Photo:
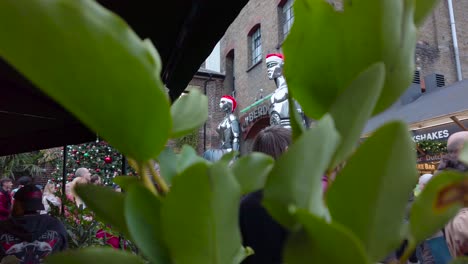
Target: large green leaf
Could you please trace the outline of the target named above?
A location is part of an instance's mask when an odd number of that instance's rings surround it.
[[[423,23],[426,16],[429,14],[439,1],[440,0],[415,0],[415,9],[414,20],[417,25],[419,25]]]
[[[269,156],[262,153],[252,153],[242,157],[233,164],[232,170],[237,180],[241,187],[241,193],[245,194],[259,190],[264,188],[265,183],[268,175],[272,168],[273,168],[274,162],[273,158]]]
[[[392,104],[409,86],[412,80],[414,67],[414,57],[416,42],[416,29],[413,21],[414,1],[392,0],[343,0],[344,11],[336,11],[327,1],[319,0],[297,0],[294,6],[295,23],[283,46],[286,58],[285,71],[289,88],[301,105],[309,117],[317,119],[327,112],[335,101],[336,97],[344,91],[359,74],[373,64],[379,62],[384,62],[386,72],[385,84],[374,112],[381,112]],[[361,99],[353,97],[348,99],[353,100]]]
[[[173,122],[172,137],[180,137],[190,133],[194,130],[199,128],[208,118],[208,98],[197,89],[191,89],[188,95],[184,95],[178,98],[171,107],[171,114]]]
[[[235,263],[247,253],[241,246],[241,239],[238,224],[238,207],[241,196],[240,187],[225,162],[218,162],[210,168],[204,163],[197,163],[188,168],[182,173],[174,177],[171,190],[162,202],[161,215],[164,238],[174,263],[183,264],[187,263],[194,264],[224,264]]]
[[[196,151],[191,147],[185,144],[182,148],[181,152],[178,156],[177,165],[177,173],[181,173],[182,172],[187,168],[197,163],[207,163],[209,162],[197,155]]]
[[[290,91],[288,95],[288,104],[290,111],[290,123],[292,131],[292,137],[293,141],[297,141],[295,140],[300,137],[305,130],[306,129],[303,124],[302,119],[302,118],[297,110],[296,103],[296,102],[293,98],[291,91]]]
[[[171,148],[166,148],[159,154],[158,158],[160,169],[160,173],[163,178],[170,184],[172,180],[172,179],[177,173],[177,165],[178,157]]]
[[[115,183],[121,187],[121,189],[126,190],[130,188],[133,184],[139,183],[141,182],[139,178],[135,176],[118,176],[114,178],[113,181]]]
[[[458,258],[449,263],[450,264],[468,264],[468,258],[466,257],[460,257],[462,258]]]
[[[161,228],[160,210],[161,202],[153,193],[142,185],[136,184],[131,187],[125,200],[125,218],[130,232],[133,238],[135,243],[145,256],[147,256],[151,263],[159,264],[170,263],[168,251],[163,242],[163,234]]]
[[[468,164],[468,144],[463,144],[462,150],[460,152],[458,159],[463,162],[463,163]]]
[[[96,215],[106,223],[111,225],[113,230],[122,232],[126,237],[131,238],[131,237],[126,224],[124,214],[124,204],[125,194],[114,191],[110,188],[87,184],[88,185],[80,185],[76,186],[76,191],[79,196],[84,202],[88,208],[92,210]]]
[[[267,180],[264,191],[263,203],[273,217],[283,225],[290,228],[294,227],[297,222],[289,212],[289,207],[292,205],[302,209],[306,209],[320,217],[327,217],[328,213],[323,201],[323,193],[321,179],[324,176],[336,147],[339,142],[339,136],[334,127],[332,118],[327,114],[323,119],[319,121],[315,127],[303,133],[301,137],[278,159],[274,167]]]
[[[382,89],[385,78],[385,67],[381,62],[373,65],[360,74],[351,84],[337,99],[331,108],[330,113],[333,117],[337,131],[339,132],[342,138],[341,142],[335,154],[334,161],[332,167],[334,167],[348,157],[353,152],[359,141],[362,130],[370,117]]]
[[[452,171],[446,171],[448,172],[443,172],[433,177],[412,205],[410,221],[410,233],[415,242],[417,243],[431,236],[443,227],[458,211],[463,205],[463,187],[465,176],[459,173]]]
[[[328,223],[324,220],[303,210],[299,210],[295,216],[303,226],[300,230],[291,234],[284,251],[284,263],[292,264],[315,263],[326,263],[343,264],[348,263],[363,264],[370,263],[366,255],[362,244],[351,232],[342,226],[336,223]]]
[[[94,248],[90,247],[90,248],[62,252],[54,254],[46,258],[45,263],[50,264],[65,264],[63,263],[72,264],[94,263],[107,264],[144,264],[145,262],[140,258],[133,254],[129,253],[125,251],[121,251],[110,248],[102,248],[104,247]]]
[[[327,193],[326,200],[333,219],[354,232],[364,245],[372,261],[379,261],[400,245],[403,239],[402,234],[405,211],[411,192],[417,182],[416,159],[413,148],[413,142],[410,137],[407,126],[400,122],[392,122],[378,129],[370,138],[366,140],[349,160],[344,168],[333,183]]]
[[[171,126],[169,102],[160,79],[161,62],[158,54],[149,41],[143,42],[128,26],[124,21],[92,0],[32,0],[26,1],[4,0],[0,4],[0,56],[8,62],[37,86],[75,115],[85,124],[98,133],[124,154],[139,161],[145,161],[156,156],[162,149],[168,138]]]

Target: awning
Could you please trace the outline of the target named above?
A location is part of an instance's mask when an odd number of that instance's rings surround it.
[[[381,114],[376,116],[369,120],[364,130],[364,135],[368,135],[380,126],[389,121],[396,120],[401,120],[408,124],[411,130],[415,130],[427,127],[435,126],[447,123],[452,122],[451,117],[455,117],[460,120],[468,119],[468,80],[464,80],[446,87],[443,87],[431,92],[422,94],[418,99],[406,105],[396,104]]]
[[[142,0],[138,1],[126,0],[99,0],[98,2],[123,17],[141,38],[150,38],[158,50],[163,63],[162,76],[163,80],[170,91],[170,96],[173,100],[181,94],[208,55],[221,38],[228,27],[237,16],[248,0],[225,1],[211,0],[183,0],[161,1]],[[0,125],[0,155],[4,155],[90,141],[96,139],[96,135],[90,131],[60,106],[47,97],[0,58]]]

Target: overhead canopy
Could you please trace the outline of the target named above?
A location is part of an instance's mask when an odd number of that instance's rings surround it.
[[[438,125],[451,122],[451,117],[454,116],[461,120],[468,118],[468,80],[464,80],[449,86],[443,87],[431,92],[423,94],[413,102],[405,105],[397,104],[381,114],[369,120],[364,130],[364,134],[367,135],[385,123],[392,120],[401,120],[408,124],[410,129],[414,130],[426,127]]]
[[[221,38],[228,27],[249,0],[224,1],[214,0],[180,0],[162,1],[142,0],[138,1],[128,0],[98,0],[98,2],[119,15],[134,29],[141,38],[150,38],[158,50],[163,63],[162,78],[169,90],[172,101],[181,94],[208,55]],[[5,155],[95,140],[96,136],[60,106],[46,96],[20,74],[6,63],[0,59],[0,156]]]

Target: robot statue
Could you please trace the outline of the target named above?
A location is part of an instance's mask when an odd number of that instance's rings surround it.
[[[269,54],[266,56],[267,74],[269,79],[275,81],[277,88],[271,97],[271,103],[269,112],[270,116],[270,125],[280,125],[287,128],[291,128],[290,123],[289,103],[288,98],[288,89],[286,81],[284,75],[283,75],[284,57],[282,54]],[[305,119],[302,110],[300,106],[297,102],[294,102],[296,109],[301,116],[303,125],[305,125]]]
[[[222,121],[218,126],[216,130],[220,138],[221,142],[220,149],[211,149],[207,150],[204,154],[204,158],[210,161],[216,161],[220,159],[225,154],[234,151],[239,151],[240,143],[240,135],[241,131],[240,124],[238,119],[233,113],[236,108],[237,104],[236,100],[232,96],[225,95],[220,99],[220,103],[219,105],[222,111],[225,112],[225,116]]]

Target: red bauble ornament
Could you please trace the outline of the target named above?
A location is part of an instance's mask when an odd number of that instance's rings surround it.
[[[80,160],[77,160],[76,163],[79,164],[80,164]]]
[[[99,173],[100,171],[100,169],[98,167],[95,171]]]
[[[106,156],[104,159],[105,163],[108,164],[112,162],[112,158],[110,156]]]

